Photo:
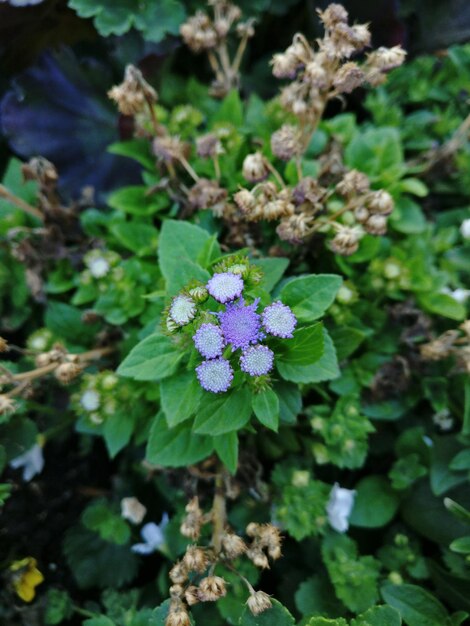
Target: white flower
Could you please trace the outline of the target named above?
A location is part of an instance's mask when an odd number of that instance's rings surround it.
[[[121,514],[123,518],[128,520],[135,524],[140,524],[145,516],[147,509],[137,498],[133,497],[126,497],[121,500]]]
[[[23,480],[28,481],[29,482],[35,475],[40,473],[44,466],[44,460],[42,448],[39,444],[36,444],[23,454],[11,460],[9,464],[13,469],[17,469],[23,466]]]
[[[168,523],[169,519],[168,514],[164,513],[161,521],[159,525],[151,522],[144,525],[141,530],[141,536],[144,542],[142,543],[134,544],[131,548],[132,551],[136,553],[145,555],[153,553],[164,545],[165,541],[164,534],[164,530]]]
[[[462,288],[458,288],[454,290],[449,289],[448,287],[441,288],[441,293],[448,295],[458,302],[463,304],[470,296],[470,291]]]
[[[433,418],[433,423],[437,425],[442,431],[448,431],[452,429],[454,424],[454,421],[450,414],[450,411],[447,409],[442,409],[434,414],[432,420]]]
[[[89,270],[93,277],[98,278],[102,278],[109,272],[110,266],[108,262],[105,258],[101,257],[96,257],[98,258],[91,259],[88,264]]]
[[[353,508],[356,491],[343,488],[340,487],[338,483],[335,483],[330,493],[329,501],[328,501],[326,509],[329,523],[334,530],[343,533],[347,531],[349,526],[349,518]]]
[[[468,218],[463,221],[460,227],[460,231],[463,238],[466,239],[470,239],[470,218]]]
[[[86,390],[80,398],[80,402],[84,409],[88,411],[95,411],[100,405],[100,396],[96,391],[92,390]]]

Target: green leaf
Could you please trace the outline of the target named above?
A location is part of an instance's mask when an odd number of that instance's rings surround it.
[[[146,457],[149,462],[155,465],[160,465],[172,467],[180,467],[193,464],[209,456],[213,449],[213,441],[211,437],[198,435],[193,433],[190,425],[186,422],[179,425],[173,428],[169,428],[162,411],[160,411],[155,418],[150,430],[149,438],[147,446]]]
[[[226,393],[219,396],[214,394],[205,394],[194,423],[194,433],[212,435],[215,436],[242,429],[249,420],[251,415],[251,395],[249,390],[245,388],[232,389]]]
[[[277,368],[280,374],[285,380],[297,383],[314,383],[337,378],[340,374],[334,345],[326,329],[323,329],[324,349],[322,356],[316,362],[309,365],[300,365],[282,361],[278,361]]]
[[[442,626],[447,623],[448,613],[442,604],[430,593],[421,587],[409,584],[395,585],[384,585],[381,589],[381,594],[384,600],[390,605],[399,611],[401,616],[408,626]]]
[[[303,582],[299,587],[295,594],[295,602],[298,609],[304,616],[321,615],[337,615],[345,612],[345,608],[336,597],[332,586],[327,576],[317,574]]]
[[[319,360],[323,353],[324,344],[323,327],[323,323],[317,323],[311,326],[295,329],[293,339],[281,343],[280,349],[276,351],[279,355],[277,360],[293,365],[298,365],[302,366],[309,365]]]
[[[6,455],[7,462],[21,455],[26,452],[36,443],[38,432],[36,424],[30,419],[19,416],[15,418],[1,427],[1,437],[2,445]]]
[[[431,449],[431,456],[430,477],[431,489],[436,496],[442,495],[457,485],[467,481],[465,474],[458,474],[453,472],[450,468],[450,462],[461,447],[454,437],[434,437],[434,444]]]
[[[285,284],[280,293],[280,297],[282,302],[290,306],[300,322],[307,322],[312,321],[321,317],[333,302],[340,287],[342,282],[341,276],[324,274],[325,275],[312,275],[299,277],[292,280]]]
[[[449,468],[454,471],[465,470],[470,470],[470,449],[466,449],[461,451],[453,457],[449,464]]]
[[[418,204],[408,197],[402,196],[395,203],[395,207],[389,219],[392,226],[398,232],[406,234],[419,234],[424,232],[427,227],[427,221],[421,208]]]
[[[119,375],[143,381],[158,381],[170,376],[174,373],[178,364],[184,354],[176,348],[168,337],[158,334],[153,334],[146,338],[135,346],[120,365],[117,371]]]
[[[458,321],[464,320],[466,316],[466,308],[462,303],[458,302],[452,297],[450,295],[437,293],[418,294],[418,300],[421,306],[426,310],[432,313]]]
[[[213,122],[229,122],[236,127],[242,126],[244,119],[243,108],[243,104],[238,91],[239,90],[233,89],[224,98],[219,109],[214,117]]]
[[[109,206],[117,210],[130,214],[138,216],[149,216],[154,214],[166,206],[166,200],[162,194],[156,195],[148,195],[146,186],[128,186],[117,190],[110,195],[108,199]]]
[[[183,22],[186,16],[186,12],[184,7],[179,0],[158,0],[158,3],[151,0],[147,0],[145,11],[137,11],[134,18],[136,28],[143,32],[144,40],[157,43],[163,40],[167,33],[178,35],[180,26]]]
[[[398,497],[391,487],[388,480],[385,477],[377,475],[375,476],[371,475],[362,479],[356,486],[356,496],[353,510],[350,517],[350,523],[355,526],[366,528],[377,528],[385,525],[392,520],[397,510],[399,502]]]
[[[390,606],[375,606],[353,619],[350,626],[401,626],[402,622],[400,614],[398,611]]]
[[[319,616],[311,618],[306,624],[306,626],[348,626],[348,622],[342,617],[336,618],[327,618]]]
[[[103,433],[107,449],[111,458],[113,458],[128,444],[133,432],[134,426],[134,421],[132,416],[127,413],[121,413],[119,411],[107,419],[104,425]]]
[[[302,407],[302,396],[297,385],[286,382],[281,380],[275,383],[274,388],[279,400],[280,418],[282,422],[290,424],[295,423],[297,417],[301,411]]]
[[[59,302],[49,301],[45,316],[45,323],[47,327],[55,336],[63,339],[74,345],[85,345],[93,339],[99,327],[98,324],[85,325],[82,320],[82,316],[83,312],[79,309],[65,303]]]
[[[338,360],[341,361],[351,355],[361,344],[365,340],[367,335],[363,332],[353,327],[341,325],[330,330],[330,334],[336,348],[337,356]]]
[[[259,267],[263,270],[264,275],[262,283],[262,287],[268,292],[271,292],[274,287],[282,277],[289,264],[289,259],[279,257],[274,258],[269,258],[253,259],[252,264]]]
[[[73,612],[72,603],[71,598],[67,592],[56,588],[50,588],[47,593],[46,600],[46,608],[44,618],[45,624],[49,626],[59,624],[63,621],[69,619]]]
[[[290,613],[281,603],[274,599],[271,599],[272,607],[255,616],[249,611],[248,607],[246,607],[239,621],[239,626],[294,626],[295,622],[294,618]]]
[[[161,271],[167,282],[169,293],[175,293],[192,279],[200,280],[206,282],[210,277],[209,273],[198,264],[198,257],[211,237],[205,230],[187,222],[170,220],[166,220],[161,228],[159,247],[159,261]]]
[[[162,408],[168,424],[171,428],[188,419],[196,412],[203,394],[203,391],[193,372],[179,372],[173,376],[162,381],[160,385],[161,399]]]
[[[83,623],[83,626],[116,626],[115,622],[110,619],[109,617],[102,615],[100,616],[86,619]]]
[[[111,228],[112,233],[124,247],[130,250],[140,256],[145,256],[157,250],[158,232],[154,227],[145,224],[124,222],[114,224]]]
[[[123,545],[129,542],[130,538],[130,529],[120,514],[114,513],[109,507],[105,501],[101,500],[95,502],[86,508],[82,515],[82,521],[87,529],[97,532],[103,540],[115,543],[119,545]]]
[[[108,146],[107,151],[114,154],[131,158],[140,163],[144,167],[150,171],[154,171],[155,165],[155,158],[151,155],[149,142],[144,139],[134,139],[126,141],[114,143]]]
[[[357,132],[345,150],[345,161],[348,166],[359,170],[365,173],[375,182],[379,182],[386,185],[394,182],[402,176],[405,170],[403,156],[403,150],[398,129],[382,127],[369,129],[364,132]]]
[[[280,409],[278,396],[276,394],[272,389],[266,389],[258,393],[253,394],[252,399],[252,407],[255,415],[262,424],[268,428],[276,432],[278,431]]]
[[[453,540],[449,547],[452,551],[457,553],[466,554],[470,554],[470,536],[466,536]]]
[[[214,437],[213,440],[215,450],[220,459],[226,466],[232,474],[235,474],[238,466],[238,435],[236,431],[233,431],[228,433]]]

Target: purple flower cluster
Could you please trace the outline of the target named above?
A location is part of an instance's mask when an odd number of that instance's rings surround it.
[[[266,307],[262,313],[258,313],[259,299],[247,305],[243,297],[244,281],[239,275],[229,272],[215,273],[206,286],[208,293],[218,302],[225,305],[225,310],[215,313],[219,323],[203,323],[193,335],[194,346],[205,359],[196,369],[197,378],[203,389],[215,393],[221,393],[228,390],[233,380],[233,368],[223,354],[225,348],[230,347],[232,352],[241,348],[240,365],[241,370],[253,377],[267,375],[274,367],[274,353],[270,348],[260,343],[268,334],[279,338],[292,338],[297,323],[297,319],[290,308],[278,301]]]

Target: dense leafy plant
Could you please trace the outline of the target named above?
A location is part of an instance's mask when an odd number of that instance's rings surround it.
[[[469,615],[469,545],[470,329],[467,314],[470,238],[467,188],[462,183],[468,157],[468,123],[458,102],[447,110],[447,100],[464,87],[455,68],[468,72],[470,53],[465,46],[451,51],[445,61],[421,58],[393,71],[384,85],[385,74],[404,60],[401,48],[380,49],[351,61],[370,43],[366,25],[348,25],[346,10],[334,4],[320,14],[326,33],[314,48],[300,35],[272,61],[274,77],[289,81],[273,101],[239,95],[240,54],[252,34],[253,23],[241,21],[241,48],[231,48],[231,26],[242,19],[239,9],[215,1],[214,12],[187,18],[180,31],[191,49],[206,52],[216,77],[209,89],[193,79],[182,94],[163,84],[159,95],[136,67],[128,66],[123,83],[108,92],[124,115],[133,117],[134,139],[110,145],[110,152],[132,158],[141,168],[142,184],[122,187],[108,196],[108,210],[66,205],[57,191],[58,172],[42,157],[23,164],[12,158],[0,189],[2,278],[0,313],[4,337],[1,341],[0,449],[2,517],[25,514],[17,507],[31,480],[47,489],[64,456],[70,456],[64,476],[70,484],[70,516],[58,524],[62,542],[54,557],[60,576],[46,569],[48,543],[33,546],[10,525],[0,612],[7,620],[39,611],[45,624],[82,623],[88,626],[185,626],[193,623],[292,626],[459,625]],[[72,1],[69,5],[93,19],[104,35],[136,26],[151,40],[178,30],[185,15],[181,1],[143,5],[138,18],[129,8]],[[360,123],[352,111],[329,115],[329,105],[365,84],[372,86],[364,102],[372,117]],[[17,611],[11,597],[30,603]],[[145,12],[167,12],[160,22]]]

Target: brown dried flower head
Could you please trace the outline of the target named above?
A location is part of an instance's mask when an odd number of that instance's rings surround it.
[[[220,141],[219,137],[214,133],[208,133],[201,136],[196,139],[196,148],[198,156],[205,158],[212,158],[224,153],[224,150]]]
[[[16,408],[16,404],[14,400],[10,397],[4,394],[0,394],[0,415],[5,415],[10,414],[14,412]]]
[[[188,199],[190,206],[194,209],[201,209],[203,210],[211,208],[216,213],[223,213],[223,210],[228,193],[226,189],[220,187],[218,183],[215,181],[203,178],[200,178],[191,188],[188,195]]]
[[[301,137],[298,127],[289,124],[285,124],[271,136],[271,148],[274,155],[284,161],[288,161],[295,156],[301,154],[302,150]]]
[[[200,602],[199,594],[197,586],[191,585],[184,592],[185,599],[188,605],[191,606]]]
[[[183,584],[187,581],[188,577],[188,570],[185,561],[181,561],[176,563],[171,569],[169,573],[169,576],[172,582],[176,584]]]
[[[335,253],[344,256],[348,256],[357,251],[361,237],[362,239],[362,230],[357,227],[352,227],[336,224],[337,232],[335,236],[330,243],[331,250]]]
[[[261,569],[269,569],[269,562],[268,558],[265,554],[261,548],[256,547],[254,548],[248,548],[246,554],[248,558],[252,561],[255,566]]]
[[[69,362],[65,362],[58,365],[58,366],[54,371],[54,375],[57,380],[62,384],[66,385],[73,381],[83,370],[83,366],[78,365],[77,363]]]
[[[147,103],[151,104],[157,102],[157,93],[147,82],[139,69],[132,65],[128,65],[125,70],[124,81],[119,85],[113,87],[108,93],[108,97],[116,102],[119,110],[123,115],[135,115],[139,113],[143,110]]]
[[[242,189],[236,193],[233,198],[237,206],[241,212],[245,215],[250,215],[254,211],[256,204],[256,199],[253,193],[246,189]]]
[[[177,598],[171,600],[169,612],[167,617],[165,621],[165,626],[190,626],[191,622],[189,614],[185,606],[182,601]]]
[[[365,75],[362,69],[354,62],[348,62],[341,66],[335,75],[333,82],[333,84],[339,93],[350,93],[359,86],[362,85],[365,79]]]
[[[370,183],[367,175],[357,170],[354,169],[347,172],[336,186],[336,190],[340,195],[348,197],[349,196],[367,193],[370,188]]]
[[[209,563],[209,559],[207,553],[201,548],[197,546],[189,546],[183,558],[183,562],[187,570],[195,572],[202,573],[207,569]]]
[[[204,602],[209,601],[215,601],[222,597],[226,596],[226,584],[225,580],[221,577],[217,576],[209,576],[202,579],[199,584],[199,596],[200,600]]]
[[[363,224],[366,232],[372,235],[384,235],[387,231],[387,216],[378,214],[372,214]]]
[[[207,14],[201,11],[197,11],[195,15],[190,18],[180,26],[180,33],[186,45],[195,53],[197,53],[215,48],[219,41],[219,36],[212,21]]]
[[[245,157],[242,167],[242,172],[245,179],[249,182],[256,183],[262,181],[270,174],[264,157],[261,153],[257,152],[256,153],[250,154]]]
[[[246,603],[251,613],[256,616],[272,607],[272,603],[269,595],[262,591],[256,591],[250,595]]]
[[[0,352],[7,352],[9,349],[7,340],[2,337],[0,337]]]
[[[303,242],[306,237],[310,234],[311,225],[314,217],[303,214],[296,214],[282,219],[276,230],[279,237],[283,240],[293,244],[299,244]]]
[[[232,533],[225,533],[222,538],[222,545],[224,553],[228,559],[234,559],[246,552],[246,545],[242,538]]]
[[[155,137],[152,143],[152,149],[155,156],[162,161],[167,163],[177,161],[186,155],[185,154],[187,147],[178,137],[168,136],[162,137]]]
[[[387,191],[383,190],[377,190],[379,191],[372,192],[368,198],[367,203],[367,207],[371,213],[382,215],[388,215],[392,213],[394,206],[393,198]]]

